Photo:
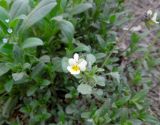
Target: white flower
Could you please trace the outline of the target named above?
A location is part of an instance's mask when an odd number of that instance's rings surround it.
[[[153,17],[151,19],[154,23],[159,24],[159,22],[157,20],[157,13],[156,11],[153,15]]]
[[[79,59],[79,56],[76,52],[73,57],[74,58],[70,58],[68,61],[69,65],[67,68],[67,69],[71,74],[76,75],[80,74],[81,71],[85,71],[86,70],[87,62],[87,61],[83,59]]]
[[[147,12],[147,16],[151,17],[151,21],[152,21],[157,24],[159,24],[158,20],[157,22],[157,17],[158,13],[156,11],[154,14],[150,8]]]
[[[5,21],[6,23],[10,23],[8,22],[11,20],[7,19]]]
[[[147,16],[152,16],[153,13],[151,9],[150,8],[147,12]]]
[[[13,31],[10,27],[9,29],[8,27],[7,32],[11,34]]]
[[[8,39],[7,38],[3,38],[3,40],[2,40],[5,45],[8,41]]]

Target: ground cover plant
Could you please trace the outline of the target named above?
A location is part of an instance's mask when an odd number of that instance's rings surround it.
[[[0,124],[5,125],[143,125],[160,125],[159,120],[149,112],[150,99],[146,97],[152,83],[152,70],[159,64],[159,60],[151,54],[153,44],[157,41],[158,37],[154,33],[154,40],[150,42],[148,47],[140,46],[140,42],[148,35],[153,27],[159,27],[159,23],[157,17],[156,7],[148,9],[141,16],[136,19],[133,18],[129,11],[124,8],[124,0],[0,0]],[[136,32],[137,28],[134,27],[135,23],[138,24],[142,23],[148,28],[148,32],[142,33]],[[124,28],[124,24],[131,21],[131,26]],[[129,31],[130,35],[126,35]]]

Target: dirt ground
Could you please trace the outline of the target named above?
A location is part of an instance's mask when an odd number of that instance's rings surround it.
[[[152,79],[152,89],[151,87],[149,94],[148,92],[148,96],[149,98],[151,103],[150,108],[150,112],[160,120],[160,66],[158,66],[153,70]],[[126,0],[126,8],[130,10],[131,12],[135,17],[135,18],[137,17],[146,11],[146,10],[151,9],[157,7],[156,10],[157,11],[159,16],[157,17],[160,17],[160,0]],[[153,45],[153,56],[155,56],[160,57],[160,50],[158,50],[160,47],[160,43],[155,43],[155,48]],[[145,43],[147,47],[148,45],[148,43],[152,40],[153,42],[152,36],[148,35],[142,42],[144,46]],[[160,25],[157,26],[159,27],[155,30],[153,31],[160,31]],[[145,32],[146,28],[143,28],[142,31],[143,32]],[[158,37],[157,42],[160,41],[160,37],[159,39]],[[142,25],[141,23],[142,27],[144,27],[143,25]]]

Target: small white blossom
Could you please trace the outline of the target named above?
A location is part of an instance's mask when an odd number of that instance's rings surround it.
[[[87,61],[83,59],[79,59],[79,56],[76,52],[73,57],[74,58],[70,58],[68,62],[69,63],[69,67],[68,65],[67,69],[72,75],[76,75],[80,74],[81,71],[85,71],[86,70],[87,62]]]
[[[8,41],[8,39],[7,38],[3,38],[3,40],[2,40],[5,45]]]
[[[154,23],[159,24],[159,22],[157,20],[157,15],[158,15],[156,11],[153,15],[153,17],[151,19]]]
[[[153,13],[153,12],[150,8],[147,12],[147,16],[151,17],[151,21],[152,21],[157,24],[159,24],[158,20],[157,22],[157,17],[158,13],[157,12]]]
[[[8,22],[11,20],[7,19],[5,21],[6,23],[10,23]]]
[[[13,31],[10,27],[9,29],[8,27],[7,32],[11,34]]]
[[[147,12],[147,16],[152,16],[153,13],[151,9],[150,8]]]

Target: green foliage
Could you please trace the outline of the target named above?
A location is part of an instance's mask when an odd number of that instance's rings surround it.
[[[29,10],[29,1],[28,0],[22,1],[24,0],[15,0],[15,1],[10,9],[10,18],[13,19],[14,19],[23,14],[25,15],[25,13],[26,15]]]
[[[138,43],[142,38],[140,34],[136,33],[132,33],[130,38],[131,44],[125,52],[121,52],[117,45],[118,44],[117,37],[119,36],[118,31],[122,23],[128,21],[124,16],[124,0],[48,0],[1,0],[0,3],[0,124],[5,125],[19,125],[23,124],[30,125],[99,125],[134,125],[149,124],[158,125],[159,121],[148,112],[149,104],[147,96],[150,80],[146,80],[150,73],[149,71],[154,66],[159,64],[159,60],[153,63],[149,51],[138,47]],[[69,64],[68,60],[72,57],[74,53],[78,53],[80,57],[80,62],[83,59],[87,61],[86,70],[77,75],[73,75],[68,72],[67,68]],[[132,59],[132,55],[138,52],[142,52],[145,56],[139,59]],[[10,33],[7,31],[10,27],[13,31]],[[129,59],[126,65],[125,59]],[[146,62],[145,67],[143,62]]]
[[[39,46],[42,46],[43,45],[43,41],[38,38],[27,38],[24,42],[22,46],[23,49],[28,48]]]
[[[44,0],[40,2],[28,15],[24,20],[21,27],[23,30],[28,28],[30,27],[37,22],[44,18],[56,5],[57,4],[55,0],[45,0],[44,2]]]

